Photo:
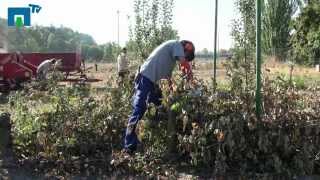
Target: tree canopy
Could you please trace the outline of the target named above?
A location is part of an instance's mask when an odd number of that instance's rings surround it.
[[[114,43],[108,43],[104,45],[98,45],[95,41],[92,36],[88,35],[89,34],[80,33],[69,28],[61,26],[62,27],[56,27],[52,26],[48,27],[40,26],[31,26],[33,27],[7,28],[4,30],[7,31],[8,49],[11,53],[12,51],[29,52],[40,52],[44,53],[53,52],[74,52],[81,47],[82,51],[82,57],[89,60],[100,60],[104,59],[108,61],[115,61],[116,51],[111,51],[107,49],[109,48],[114,49],[118,46]],[[6,25],[7,23],[5,19],[0,19],[0,27],[7,27]]]
[[[264,51],[267,55],[272,56],[279,60],[286,60],[287,54],[289,50],[290,46],[290,32],[292,29],[291,24],[293,15],[295,14],[298,9],[299,5],[301,4],[300,0],[285,0],[287,1],[279,0],[265,0],[264,6],[263,21],[263,46]]]
[[[174,0],[154,0],[150,1],[144,0],[135,0],[134,4],[135,22],[133,28],[130,28],[130,35],[129,48],[136,50],[139,58],[146,59],[153,49],[159,45],[163,42],[167,40],[174,39],[178,39],[178,35],[177,31],[172,28],[173,19],[173,12]]]
[[[310,65],[315,63],[319,63],[320,53],[320,25],[319,27],[320,21],[320,5],[319,0],[310,0],[302,10],[300,14],[294,22],[293,29],[293,35],[291,41],[293,49],[292,50],[292,56],[298,63],[303,64],[308,64]]]

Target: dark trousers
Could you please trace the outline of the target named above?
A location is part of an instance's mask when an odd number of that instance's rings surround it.
[[[135,150],[139,141],[135,132],[136,127],[138,122],[143,116],[147,108],[147,103],[153,103],[157,106],[161,106],[161,101],[162,95],[160,89],[156,87],[156,85],[151,81],[147,78],[140,74],[137,78],[135,82],[135,92],[134,94],[132,106],[133,106],[133,111],[128,121],[125,138],[124,146],[126,149]]]
[[[123,79],[124,78],[129,75],[129,71],[120,71],[122,72],[118,72],[118,76]]]

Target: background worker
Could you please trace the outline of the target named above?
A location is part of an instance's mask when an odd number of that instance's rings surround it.
[[[117,59],[118,75],[121,80],[123,80],[129,73],[129,61],[127,55],[127,49],[125,48],[123,48]]]
[[[54,59],[49,59],[42,62],[37,68],[37,77],[39,80],[43,80],[46,79],[47,74],[49,71],[54,69],[58,67],[56,67],[56,62],[60,62],[58,61],[57,60],[53,58]]]
[[[132,154],[136,149],[139,141],[135,132],[135,129],[139,120],[142,118],[147,108],[147,103],[152,103],[157,106],[161,106],[161,91],[158,91],[157,84],[159,80],[171,78],[174,69],[178,60],[179,63],[184,75],[187,75],[189,81],[192,77],[191,67],[189,62],[193,60],[194,58],[195,47],[191,41],[184,40],[182,41],[175,40],[171,40],[163,43],[154,50],[150,55],[146,61],[141,67],[140,71],[135,81],[135,91],[133,103],[133,111],[131,116],[128,121],[125,138],[124,147],[124,153]]]

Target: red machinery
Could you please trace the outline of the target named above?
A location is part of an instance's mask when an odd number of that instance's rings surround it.
[[[36,77],[36,73],[38,65],[45,60],[54,58],[62,60],[62,64],[59,70],[65,73],[66,77],[66,81],[81,81],[85,80],[91,82],[100,81],[96,79],[87,79],[84,73],[85,69],[84,68],[84,64],[81,60],[81,57],[79,53],[27,53],[23,54],[13,53],[5,53],[0,55],[0,85],[1,89],[8,89],[10,82],[21,82],[29,80]],[[67,79],[72,72],[73,75],[78,74],[82,79]]]

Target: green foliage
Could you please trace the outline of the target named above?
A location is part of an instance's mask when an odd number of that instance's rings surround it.
[[[104,49],[104,54],[103,59],[107,61],[116,61],[118,55],[120,51],[120,47],[115,43],[114,42],[110,43],[107,43],[103,45],[100,46]]]
[[[102,61],[102,60],[104,56],[104,52],[103,47],[98,46],[94,46],[84,45],[82,47],[82,52],[81,50],[82,56],[83,58],[87,60],[89,60]]]
[[[279,1],[277,0],[266,0],[263,13],[263,29],[262,34],[263,36],[264,50],[267,55],[273,56],[282,61],[286,59],[287,54],[289,50],[290,32],[292,30],[291,26],[291,21],[292,17],[297,11],[300,0]]]
[[[115,43],[108,43],[104,45],[98,45],[93,38],[89,35],[77,32],[69,28],[63,27],[62,26],[58,28],[52,26],[48,27],[38,26],[31,26],[33,27],[6,28],[2,31],[8,31],[8,46],[9,51],[34,52],[50,53],[51,52],[74,52],[81,47],[82,51],[82,58],[89,60],[101,61],[102,60],[110,61],[114,61],[119,48]],[[7,24],[6,20],[0,19],[0,27],[7,27],[6,24]]]
[[[120,150],[128,116],[131,112],[132,80],[126,81],[120,87],[106,89],[103,94],[95,95],[89,86],[77,85],[70,87],[63,87],[52,84],[47,91],[39,91],[33,88],[27,88],[23,91],[12,94],[10,99],[13,127],[14,147],[21,159],[31,159],[38,160],[40,164],[33,165],[39,170],[52,173],[55,168],[59,175],[78,173],[84,170],[91,174],[115,172],[119,174],[138,173],[152,178],[158,175],[173,177],[178,177],[177,167],[185,167],[203,172],[209,169],[214,171],[215,175],[222,175],[232,173],[242,176],[260,177],[258,175],[282,176],[291,177],[295,175],[308,175],[320,172],[320,166],[315,156],[320,149],[319,134],[319,100],[316,89],[302,87],[298,84],[293,86],[287,79],[264,80],[264,112],[262,121],[258,121],[255,116],[254,105],[254,90],[249,88],[245,91],[238,88],[235,80],[238,75],[232,75],[229,80],[232,88],[216,91],[208,88],[204,82],[195,79],[191,84],[176,76],[172,93],[167,82],[161,84],[163,92],[163,108],[156,114],[156,108],[150,105],[137,130],[144,147],[143,152],[137,154],[124,163],[109,164],[111,157],[122,158],[116,152]],[[174,156],[168,156],[167,152],[171,147],[172,135],[177,136]],[[55,162],[48,167],[48,162]]]
[[[296,88],[289,85],[289,81],[282,81],[265,79],[264,94],[264,117],[262,122],[258,121],[254,115],[254,101],[253,90],[248,92],[247,94],[241,93],[236,89],[224,92],[219,92],[211,94],[203,89],[200,94],[195,93],[199,87],[192,90],[191,95],[189,90],[179,93],[179,97],[187,97],[187,103],[181,98],[177,98],[179,103],[184,104],[183,110],[185,113],[178,114],[177,118],[178,126],[179,151],[186,159],[190,164],[196,167],[213,167],[216,174],[224,174],[230,171],[236,170],[236,174],[249,175],[254,172],[255,173],[284,176],[285,177],[290,177],[294,175],[311,174],[319,171],[319,167],[313,156],[318,151],[319,145],[317,136],[320,130],[312,121],[318,121],[319,117],[317,114],[317,100],[311,100],[312,96],[304,97],[304,93],[298,93]],[[309,107],[307,111],[305,107]]]
[[[173,6],[174,2],[173,0],[162,0],[164,1],[156,0],[149,1],[145,0],[135,0],[134,3],[135,23],[133,29],[130,30],[130,41],[134,45],[129,47],[138,52],[138,56],[144,60],[148,57],[152,50],[163,42],[167,40],[173,39],[177,39],[177,31],[172,29]]]
[[[10,103],[12,108],[14,128],[13,130],[15,149],[22,157],[29,157],[34,158],[39,157],[54,161],[60,160],[67,161],[75,157],[84,156],[90,158],[105,158],[102,152],[111,154],[112,150],[120,148],[123,131],[126,125],[127,113],[130,112],[130,103],[126,103],[130,100],[131,88],[131,83],[127,83],[125,86],[121,87],[121,91],[117,88],[106,91],[104,96],[99,100],[94,99],[90,87],[82,85],[71,87],[52,87],[47,91],[39,91],[33,88],[28,88],[23,91],[15,93],[10,97]]]
[[[296,88],[296,89],[301,90],[306,89],[307,87],[307,83],[308,77],[304,76],[296,76],[290,77],[287,75],[283,74],[279,74],[277,78],[282,81],[285,82],[289,82],[289,85]]]
[[[255,1],[253,0],[239,0],[235,2],[236,7],[240,15],[240,17],[239,18],[234,20],[233,25],[232,32],[231,34],[235,42],[235,46],[238,47],[246,48],[249,53],[254,50],[255,46]]]
[[[254,83],[255,73],[255,61],[254,55],[253,44],[251,44],[247,41],[242,41],[241,39],[237,39],[239,40],[237,45],[236,46],[233,50],[233,55],[231,61],[227,61],[224,65],[227,71],[227,76],[229,76],[232,80],[231,89],[240,91],[241,92],[247,91],[249,89],[253,89],[255,85]],[[235,32],[237,33],[235,34],[239,33],[241,32]]]
[[[255,70],[255,25],[255,0],[246,0],[244,1],[240,0],[235,3],[238,10],[240,14],[240,17],[234,21],[231,34],[234,40],[234,45],[232,61],[228,62],[226,66],[229,76],[233,78],[232,89],[245,90],[254,86],[252,79],[254,78]]]
[[[202,58],[208,60],[208,59],[212,59],[213,57],[213,55],[214,53],[207,50],[209,49],[205,48],[201,51],[196,52],[196,57],[198,58]],[[222,53],[220,52],[225,50],[221,50],[217,53],[219,58]]]
[[[293,48],[291,54],[293,58],[297,63],[302,64],[311,65],[315,63],[319,63],[320,53],[320,30],[319,26],[320,20],[320,6],[319,1],[315,0],[310,0],[307,4],[302,10],[301,12],[294,22],[294,33],[291,41]]]

